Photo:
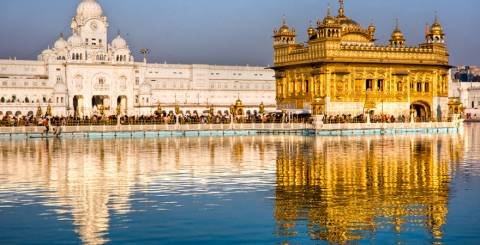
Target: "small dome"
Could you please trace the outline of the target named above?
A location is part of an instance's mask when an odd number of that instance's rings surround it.
[[[330,25],[337,24],[337,22],[335,18],[329,15],[328,15],[324,18],[323,23],[325,25]]]
[[[328,6],[327,13],[326,17],[323,20],[323,24],[326,25],[332,25],[337,23],[336,19],[332,16],[331,17],[330,5],[330,3]]]
[[[394,30],[391,35],[391,41],[405,41],[404,35],[402,31],[401,31],[399,27],[398,20],[397,21],[396,26]]]
[[[45,49],[44,52],[43,50],[41,54],[44,55],[49,55],[53,53],[54,52],[50,49]]]
[[[79,5],[77,8],[77,16],[82,17],[86,19],[101,17],[103,13],[102,7],[95,1],[97,0],[83,0]]]
[[[62,34],[59,39],[55,42],[54,47],[57,50],[63,50],[67,48],[68,46],[68,45],[67,41],[63,38],[63,34]]]
[[[430,29],[431,34],[436,35],[442,35],[443,33],[443,29],[441,25],[438,20],[438,18],[439,17],[435,16],[435,20]]]
[[[112,41],[112,47],[115,49],[123,49],[127,48],[127,43],[125,39],[121,37],[120,32],[117,37]]]
[[[287,24],[286,22],[286,18],[287,17],[283,16],[282,23],[282,25],[279,30],[280,33],[286,33],[290,31],[290,29]]]
[[[146,83],[142,83],[140,86],[139,91],[141,95],[150,95],[151,93],[152,88],[150,84]]]
[[[369,33],[375,33],[376,29],[375,25],[372,23],[371,23],[368,28]]]
[[[67,88],[65,84],[63,83],[56,83],[54,87],[54,93],[57,94],[63,94],[67,93]]]
[[[310,25],[307,31],[307,32],[310,37],[315,35],[316,31],[314,27],[313,27],[311,22],[310,21]]]
[[[404,40],[404,36],[402,32],[399,30],[394,30],[394,31],[391,36],[391,39],[395,41]]]
[[[337,18],[337,22],[338,21],[340,25],[350,27],[360,27],[360,25],[355,21],[349,18],[343,17],[341,18]]]
[[[76,34],[72,35],[68,40],[69,45],[71,45],[73,47],[78,47],[83,45],[83,41],[82,41],[81,37]]]

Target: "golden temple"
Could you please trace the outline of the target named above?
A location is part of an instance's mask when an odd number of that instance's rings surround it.
[[[366,29],[345,14],[344,0],[339,0],[338,16],[332,16],[329,6],[326,16],[317,22],[317,26],[310,25],[307,32],[308,38],[306,44],[298,43],[296,30],[288,26],[285,16],[281,27],[274,30],[274,66],[277,92],[276,96],[279,109],[292,110],[312,110],[312,101],[321,104],[320,115],[358,115],[369,113],[411,116],[414,112],[415,117],[430,118],[440,117],[448,113],[448,90],[449,56],[445,41],[445,34],[437,16],[431,26],[426,28],[425,42],[415,47],[407,45],[405,37],[397,22],[387,46],[376,43],[375,35],[376,27],[372,22]]]

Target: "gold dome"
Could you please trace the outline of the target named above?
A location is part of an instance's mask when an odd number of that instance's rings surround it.
[[[401,31],[399,27],[398,21],[397,19],[397,23],[395,28],[391,35],[391,41],[403,41],[405,40],[403,32]]]
[[[286,23],[286,19],[285,15],[283,16],[282,25],[279,30],[281,33],[285,33],[289,32],[290,29]]]
[[[326,25],[330,25],[337,24],[337,23],[336,19],[332,16],[331,15],[330,8],[330,4],[328,4],[328,8],[326,17],[323,20],[323,24]]]
[[[315,35],[316,31],[312,24],[311,20],[310,22],[310,25],[307,32],[310,37]]]
[[[435,20],[430,29],[431,34],[436,35],[442,35],[443,33],[443,29],[441,25],[438,20],[438,16],[436,14],[435,16]]]
[[[368,27],[369,34],[370,33],[375,33],[376,29],[375,24],[374,26],[373,21]]]

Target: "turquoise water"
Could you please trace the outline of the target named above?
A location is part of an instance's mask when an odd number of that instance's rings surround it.
[[[395,243],[448,243],[475,244],[480,238],[480,125],[467,125],[462,134],[358,136],[332,137],[273,136],[210,137],[131,139],[64,139],[0,141],[0,244],[6,244],[206,244],[262,244]]]

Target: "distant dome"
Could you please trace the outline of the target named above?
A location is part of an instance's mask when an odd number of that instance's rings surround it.
[[[54,93],[59,94],[63,94],[67,93],[67,88],[65,84],[63,83],[56,83],[54,87]]]
[[[68,43],[73,47],[78,47],[83,45],[83,41],[82,41],[81,37],[76,34],[73,35],[68,39]]]
[[[355,21],[349,18],[343,17],[345,18],[337,18],[337,19],[339,23],[340,24],[344,26],[353,27],[360,27],[360,25]]]
[[[67,41],[63,38],[63,35],[61,35],[59,39],[55,42],[54,47],[57,50],[62,50],[66,49],[68,45]]]
[[[44,52],[43,50],[41,54],[44,55],[48,55],[53,53],[54,52],[50,49],[45,49]]]
[[[112,47],[115,49],[122,49],[127,48],[127,44],[126,40],[121,37],[120,32],[117,37],[112,41]]]
[[[139,91],[140,89],[140,94],[143,95],[150,95],[151,93],[152,88],[150,84],[146,83],[142,83],[140,86]]]
[[[101,7],[99,3],[96,2],[96,0],[83,0],[79,5],[77,8],[77,16],[80,16],[86,19],[101,17],[103,13],[102,7]]]

